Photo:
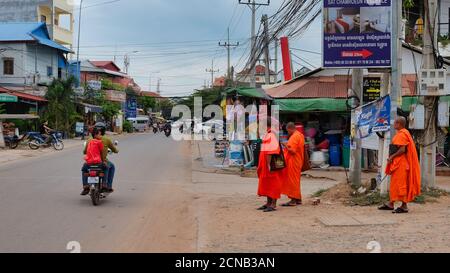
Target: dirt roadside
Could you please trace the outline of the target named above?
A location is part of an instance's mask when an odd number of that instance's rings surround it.
[[[275,213],[264,213],[256,210],[265,200],[256,196],[257,179],[224,174],[208,173],[200,162],[193,160],[192,190],[197,197],[194,203],[198,221],[198,252],[359,252],[369,252],[368,243],[372,241],[379,243],[381,252],[450,252],[450,197],[441,197],[436,203],[418,204],[410,204],[410,214],[399,215],[384,211],[379,211],[374,207],[351,207],[338,202],[323,200],[319,206],[312,205],[311,195],[318,190],[329,188],[345,180],[345,175],[341,172],[308,172],[312,177],[302,177],[302,190],[304,197],[304,205],[293,208],[280,207]],[[344,223],[351,218],[365,219],[372,224],[360,224]],[[324,224],[320,219],[330,219],[343,225],[332,226]]]

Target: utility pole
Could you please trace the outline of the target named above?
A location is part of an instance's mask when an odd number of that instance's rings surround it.
[[[275,83],[279,82],[278,81],[278,52],[279,40],[276,38],[274,42],[275,44],[275,51],[274,56],[275,56],[274,61],[275,69],[274,67],[275,71]]]
[[[251,59],[250,57],[252,67],[251,68],[251,81],[250,86],[252,87],[256,87],[256,62],[255,58],[256,52],[256,33],[255,35],[256,29],[256,13],[257,9],[261,6],[266,6],[270,5],[270,0],[266,0],[266,2],[264,3],[258,3],[254,0],[239,0],[239,4],[245,4],[251,9],[252,13],[251,39]]]
[[[214,67],[214,60],[213,58],[212,63],[211,69],[206,69],[206,72],[211,73],[211,87],[213,87],[214,83],[214,73],[221,71],[219,69],[215,70]]]
[[[352,109],[351,116],[353,144],[354,143],[352,148],[351,146],[350,169],[350,180],[353,186],[361,186],[361,162],[362,146],[362,142],[358,131],[358,127],[356,121],[356,111]],[[352,74],[352,89],[354,93],[358,96],[361,104],[363,100],[363,69],[353,69]]]
[[[79,87],[81,83],[81,68],[79,55],[80,49],[80,44],[81,28],[81,24],[82,10],[83,0],[80,1],[79,12],[79,24],[78,28],[77,53],[77,70],[78,80],[77,87]],[[52,23],[53,25],[53,22]]]
[[[234,43],[236,44],[231,44],[230,41],[230,31],[228,27],[227,31],[228,35],[227,40],[227,42],[223,43],[219,42],[219,46],[226,47],[227,49],[228,58],[227,71],[227,76],[228,80],[230,80],[232,79],[231,70],[231,59],[230,49],[235,47],[239,46],[239,42]]]
[[[268,17],[267,15],[263,15],[262,17],[262,21],[264,26],[264,47],[265,67],[265,82],[268,86],[270,83],[270,65],[269,46],[270,41],[269,38],[269,34]]]
[[[384,171],[386,167],[388,154],[389,154],[389,147],[395,134],[394,123],[397,116],[397,111],[398,105],[401,105],[402,87],[402,38],[401,40],[402,32],[402,1],[391,1],[392,5],[392,34],[391,32],[392,39],[391,50],[392,56],[390,81],[389,79],[389,75],[385,73],[382,76],[381,91],[381,95],[385,95],[387,87],[387,82],[390,82],[389,94],[391,102],[390,117],[390,130],[384,134],[384,139],[379,144],[379,155],[380,177],[384,179]],[[386,177],[382,182],[380,186],[380,192],[383,194],[387,194],[389,187],[390,178]]]
[[[436,101],[438,97],[426,96],[424,97],[425,117],[425,128],[423,141],[420,145],[420,154],[421,176],[422,188],[435,187],[436,165],[437,132],[436,123],[436,115],[433,114],[437,107]],[[435,54],[438,41],[437,36],[437,17],[436,19],[438,5],[437,0],[425,0],[425,7],[424,33],[423,38],[423,69],[436,69],[436,58]]]
[[[162,92],[160,90],[160,86],[161,78],[158,78],[157,85],[157,93],[159,94]]]

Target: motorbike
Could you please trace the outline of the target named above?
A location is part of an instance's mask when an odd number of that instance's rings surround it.
[[[158,131],[158,125],[154,123],[153,126],[153,133],[155,133],[155,135]]]
[[[167,138],[168,137],[171,135],[171,123],[170,125],[169,123],[165,125],[164,128],[164,132]]]
[[[15,136],[4,136],[4,139],[5,145],[11,149],[16,149],[18,146],[21,140],[18,136],[14,135]]]
[[[28,134],[29,139],[30,137],[30,141],[28,144],[30,148],[30,149],[35,150],[39,149],[40,147],[44,147],[44,148],[48,147],[53,146],[54,149],[59,151],[64,149],[64,144],[62,140],[62,134],[59,132],[51,132],[50,135],[51,139],[46,144],[46,142],[43,136],[39,133],[38,133],[33,132]]]
[[[106,185],[105,166],[102,164],[91,164],[93,165],[88,165],[87,172],[83,173],[84,176],[87,176],[87,182],[90,187],[89,195],[94,206],[98,206],[101,200],[108,197],[110,193],[104,192],[103,190]],[[115,140],[114,144],[116,147],[119,143]],[[108,149],[108,153],[111,154],[111,150]],[[85,141],[84,146],[88,145]]]

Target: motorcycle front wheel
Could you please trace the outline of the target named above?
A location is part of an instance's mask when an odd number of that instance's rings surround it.
[[[35,150],[39,149],[40,145],[38,141],[37,140],[34,140],[30,141],[28,145],[29,145],[30,149]]]
[[[56,141],[58,142],[54,142],[53,145],[54,149],[58,151],[63,150],[64,148],[64,143],[61,141]]]

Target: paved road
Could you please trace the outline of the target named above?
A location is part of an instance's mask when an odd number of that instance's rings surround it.
[[[179,200],[178,204],[187,204],[183,201],[189,194],[183,191],[191,181],[191,163],[190,148],[187,142],[176,142],[162,135],[140,134],[125,138],[119,143],[120,154],[109,157],[116,165],[115,192],[98,207],[92,206],[90,199],[79,195],[81,187],[80,176],[80,168],[82,164],[81,146],[38,158],[0,166],[0,252],[69,252],[66,248],[68,242],[75,241],[81,243],[81,252],[151,251],[193,251],[194,232],[192,223],[186,221],[178,221],[179,217],[187,220],[189,211],[182,207],[172,206],[174,199]]]

